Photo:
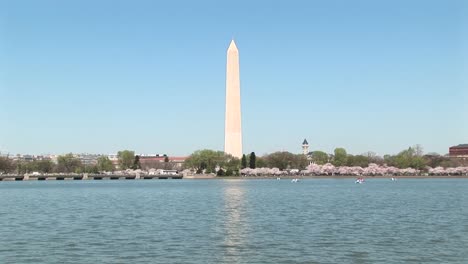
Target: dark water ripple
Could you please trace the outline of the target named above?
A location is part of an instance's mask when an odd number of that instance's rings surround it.
[[[395,183],[385,179],[372,179],[361,185],[355,185],[352,180],[321,179],[292,183],[286,180],[190,180],[47,182],[0,182],[0,263],[385,263],[468,263],[468,179],[402,179]]]

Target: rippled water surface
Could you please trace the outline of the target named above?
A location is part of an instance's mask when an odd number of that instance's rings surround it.
[[[166,180],[89,181],[0,182],[0,263],[468,263],[468,179],[401,179],[395,183],[385,179],[371,179],[361,186],[350,179],[313,179],[292,183],[287,180]]]

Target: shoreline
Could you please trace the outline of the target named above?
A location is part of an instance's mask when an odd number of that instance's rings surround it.
[[[180,175],[153,175],[149,176],[131,175],[115,175],[111,176],[97,175],[90,176],[86,175],[64,175],[54,176],[50,175],[46,176],[23,176],[1,175],[4,177],[0,177],[0,181],[42,181],[59,180],[73,181],[82,180],[86,181],[101,180],[163,180],[171,179],[202,180],[208,180],[212,179],[217,180],[275,180],[279,179],[288,180],[298,179],[300,180],[313,179],[317,180],[322,179],[349,180],[353,180],[360,178],[367,180],[378,179],[387,179],[389,180],[393,178],[397,179],[468,179],[468,175],[460,175],[448,176],[446,175],[422,176],[409,175],[405,176],[366,176],[344,175],[327,175],[315,176],[293,175],[285,175],[273,176],[269,175],[259,176],[224,176],[208,175],[188,175],[184,176]]]
[[[463,175],[449,176],[445,175],[423,176],[363,176],[346,175],[334,176],[330,175],[318,176],[293,176],[289,175],[285,176],[247,176],[243,177],[239,176],[220,176],[202,175],[198,176],[192,175],[191,176],[182,178],[185,179],[238,179],[236,180],[243,179],[247,180],[252,179],[278,179],[276,178],[285,179],[296,179],[294,178],[301,179],[354,179],[358,178],[371,179],[389,179],[393,178],[398,179],[426,179],[430,178],[437,179],[437,178],[444,179],[457,179],[464,178],[468,179],[468,175]]]

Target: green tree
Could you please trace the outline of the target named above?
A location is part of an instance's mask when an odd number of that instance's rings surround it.
[[[15,167],[12,160],[7,157],[0,157],[0,174],[4,173],[8,173],[12,172],[15,168]]]
[[[222,167],[226,169],[226,176],[234,176],[232,175],[239,176],[240,162],[238,158],[235,158],[229,155],[226,155],[226,159],[222,165]]]
[[[368,156],[360,155],[352,156],[354,155],[348,155],[347,157],[346,166],[354,166],[367,167],[370,162],[369,158]]]
[[[261,168],[268,167],[268,165],[265,159],[265,157],[256,157],[255,167],[257,168]]]
[[[422,147],[418,145],[414,147],[410,147],[407,149],[400,152],[396,156],[385,155],[384,160],[388,165],[395,166],[399,168],[407,168],[409,167],[421,170],[425,169],[428,163],[427,159],[422,156],[423,152],[422,151]]]
[[[293,154],[289,152],[274,152],[264,157],[268,167],[272,168],[275,167],[281,170],[287,169],[289,164],[289,163],[292,159]]]
[[[199,165],[199,166],[196,171],[198,171],[195,173],[199,174],[203,173],[204,172],[202,171],[207,169],[207,165],[205,161],[201,161]],[[186,161],[187,163],[187,160]]]
[[[34,164],[35,170],[39,172],[46,173],[51,173],[54,169],[54,163],[50,160],[39,160],[33,162]]]
[[[97,160],[97,170],[100,171],[114,171],[114,166],[112,162],[108,157],[104,156],[100,156]]]
[[[242,155],[241,164],[241,168],[243,169],[247,167],[247,159],[245,154]]]
[[[234,174],[234,173],[231,169],[227,169],[225,175],[226,176],[233,176]]]
[[[437,153],[429,153],[423,156],[423,157],[427,165],[433,168],[440,166],[445,163],[450,162],[450,158],[442,156]]]
[[[15,168],[17,174],[23,174],[28,172],[28,169],[27,164],[23,163],[25,162],[16,161],[14,164]]]
[[[415,156],[422,157],[424,153],[423,151],[423,147],[419,144],[415,144],[417,145],[413,146]]]
[[[307,165],[307,159],[304,155],[300,154],[293,154],[289,152],[274,152],[264,157],[268,167],[272,168],[275,167],[281,169],[279,170],[290,169],[304,169]]]
[[[99,173],[99,170],[97,165],[93,165],[89,166],[85,166],[82,171],[82,172],[87,173],[91,173],[95,174]]]
[[[396,167],[401,168],[406,168],[411,167],[412,159],[412,158],[415,154],[414,148],[410,147],[406,150],[404,150],[397,154],[394,159],[395,165]]]
[[[251,152],[251,154],[249,156],[249,166],[251,169],[255,169],[256,167],[256,157],[255,152]]]
[[[329,158],[328,154],[322,151],[313,151],[310,155],[313,162],[317,164],[322,165],[327,163]]]
[[[57,159],[57,166],[56,168],[58,172],[63,172],[67,173],[74,172],[80,172],[83,165],[79,159],[73,156],[74,155],[70,153],[68,154],[59,156]]]
[[[20,161],[11,161],[10,166],[12,166],[10,170],[8,171],[4,171],[4,173],[15,172],[18,174],[22,174],[32,172],[33,170],[32,165],[31,167],[30,162]],[[2,172],[0,169],[0,173]]]
[[[137,169],[141,169],[140,159],[139,155],[135,155],[133,164],[131,168],[135,170]]]
[[[220,168],[217,172],[217,174],[216,172],[217,176],[224,176],[225,174],[224,170]]]
[[[169,163],[169,161],[170,161],[168,156],[165,156],[164,161],[164,166],[163,166],[165,170],[171,169],[171,167]]]
[[[121,170],[125,170],[131,168],[135,161],[135,156],[134,151],[126,150],[122,150],[124,151],[119,151],[117,155],[118,157],[118,161],[119,167]]]
[[[385,155],[384,156],[384,163],[390,166],[395,166],[396,162],[395,161],[395,156],[394,156],[387,154]]]
[[[346,165],[347,159],[347,153],[345,149],[343,148],[336,148],[334,151],[334,158],[332,162],[333,165],[338,166],[342,166]]]
[[[185,160],[184,164],[185,168],[192,168],[196,170],[196,171],[205,170],[208,172],[212,172],[215,171],[216,166],[221,166],[224,161],[224,152],[205,149],[203,150],[198,150],[193,153]]]
[[[295,154],[294,158],[290,164],[291,168],[296,169],[302,170],[306,168],[309,163],[306,156],[302,154]]]
[[[427,164],[424,158],[420,156],[417,156],[412,158],[411,165],[409,165],[413,168],[420,170],[424,170],[426,168]]]
[[[206,173],[210,173],[215,172],[218,165],[221,168],[230,168],[231,171],[238,170],[240,165],[240,160],[231,156],[231,155],[226,154],[222,151],[217,151],[205,149],[196,151],[187,158],[184,163],[184,168],[189,169],[194,169],[198,173],[202,173],[203,169]]]
[[[379,165],[383,165],[384,163],[384,159],[376,154],[375,152],[369,151],[365,153],[360,156],[366,156],[368,160],[369,163],[374,163]]]

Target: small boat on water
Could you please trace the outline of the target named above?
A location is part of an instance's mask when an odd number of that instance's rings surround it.
[[[364,178],[357,178],[355,181],[356,184],[360,184],[364,183],[365,179],[364,181]]]
[[[293,178],[291,182],[295,183],[299,181],[297,178],[294,178],[294,180]]]

